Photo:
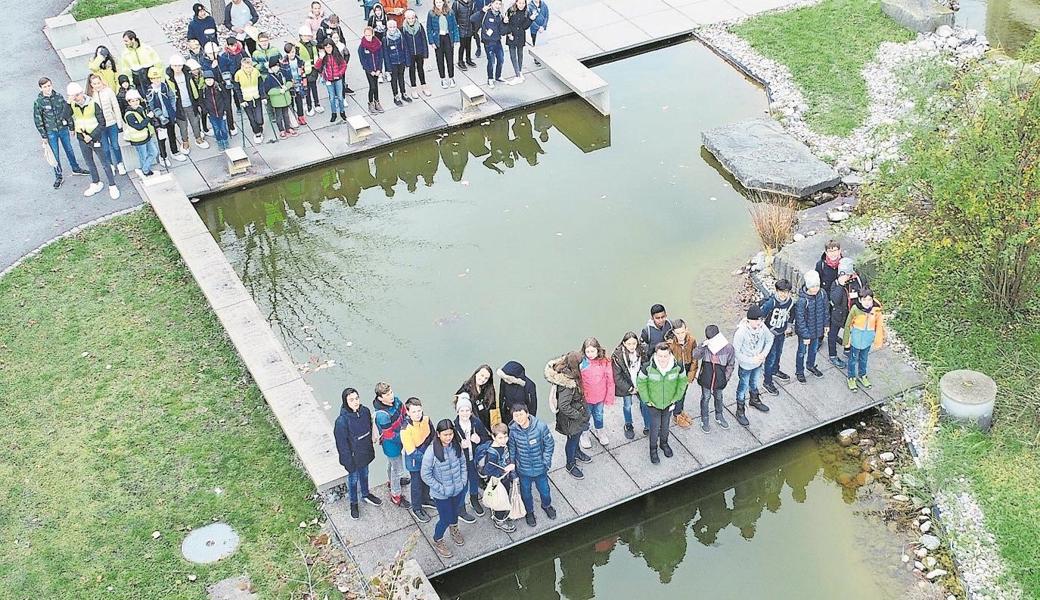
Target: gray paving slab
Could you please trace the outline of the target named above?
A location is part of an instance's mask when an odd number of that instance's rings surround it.
[[[97,23],[106,34],[112,36],[121,36],[126,30],[133,30],[145,45],[153,45],[167,38],[152,15],[147,9],[139,9],[121,13],[98,18]],[[117,53],[121,54],[124,48],[120,47]],[[165,62],[165,57],[161,57]]]
[[[158,183],[148,186],[149,197],[153,210],[163,223],[168,232],[169,237],[176,242],[192,238],[201,235],[209,235],[208,229],[198,216],[197,212],[191,204],[180,200],[183,193],[179,185],[179,181],[168,175],[157,177]]]
[[[390,503],[388,489],[385,483],[379,484],[375,483],[385,478],[385,473],[381,476],[370,472],[370,491],[384,501],[377,507],[361,501],[359,505],[360,518],[356,521],[349,516],[349,503],[346,499],[326,504],[325,510],[344,543],[349,546],[355,546],[403,529],[416,530],[416,523],[409,511]]]
[[[763,413],[748,407],[746,414],[750,424],[747,429],[763,444],[767,445],[791,436],[797,433],[813,429],[819,424],[806,409],[796,402],[772,402],[769,413]],[[740,427],[735,418],[735,408],[726,408],[731,414],[727,419],[731,426]]]
[[[643,423],[637,407],[633,405],[634,431],[635,438],[631,441],[624,436],[624,419],[622,405],[622,400],[618,397],[613,405],[604,407],[604,429],[608,437],[607,448],[612,451],[622,446],[639,441],[645,444],[646,437],[642,433]],[[600,445],[594,441],[595,446]]]
[[[824,378],[814,378],[812,385],[793,387],[789,386],[781,389],[781,395],[770,399],[768,403],[770,407],[783,402],[796,401],[804,408],[819,422],[828,422],[839,419],[849,414],[862,411],[876,403],[864,394],[853,393],[848,389],[845,377],[836,369],[824,369]]]
[[[662,0],[603,0],[603,3],[627,19],[631,19],[639,16],[664,10],[670,7]]]
[[[226,157],[222,155],[198,161],[193,164],[197,170],[211,189],[232,185],[244,185],[262,180],[273,174],[273,170],[269,167],[264,159],[257,151],[255,146],[249,145],[246,149],[246,154],[250,159],[251,165],[247,173],[232,176],[228,173]]]
[[[709,25],[734,20],[747,16],[743,11],[723,0],[699,0],[679,7],[680,12],[700,25]]]
[[[708,467],[731,459],[759,449],[761,445],[751,432],[737,424],[731,417],[731,413],[727,412],[726,417],[730,426],[727,430],[720,428],[714,421],[714,412],[712,412],[711,432],[705,433],[697,426],[689,428],[671,428],[672,433],[695,458],[702,467]]]
[[[517,522],[516,530],[509,534],[514,543],[540,535],[553,529],[561,527],[576,520],[577,513],[554,482],[550,478],[550,494],[553,508],[557,511],[557,519],[550,521],[541,507],[539,496],[533,485],[532,490],[534,510],[536,514],[536,525],[532,527],[522,520]]]
[[[639,491],[637,485],[611,454],[594,454],[592,462],[579,464],[585,475],[584,479],[577,480],[563,468],[550,472],[550,478],[577,513],[581,515],[594,511],[634,495]]]
[[[907,390],[922,387],[926,382],[925,376],[912,368],[900,354],[890,348],[884,348],[870,353],[868,363],[868,377],[872,384],[872,388],[866,392],[872,398],[879,401],[887,400]]]
[[[161,25],[176,19],[192,16],[192,5],[200,0],[176,0],[172,2],[166,2],[146,9],[152,18]],[[219,25],[223,18],[223,14],[215,17]]]
[[[584,6],[558,11],[554,16],[566,22],[579,31],[583,31],[623,21],[626,17],[603,2],[595,2]]]
[[[601,55],[604,51],[580,32],[576,32],[571,34],[559,36],[551,41],[552,48],[568,53],[580,59],[584,59],[589,57]]]
[[[391,139],[395,141],[415,136],[426,132],[444,128],[448,123],[430,106],[424,102],[414,102],[406,106],[397,107],[383,114],[373,116],[372,119]],[[388,100],[383,102],[384,107],[388,105],[393,106],[392,101]]]
[[[186,238],[177,238],[174,242],[183,259],[188,265],[197,283],[210,305],[215,311],[252,299],[219,247],[205,243],[201,236]]]
[[[692,19],[675,8],[668,8],[661,11],[639,15],[631,18],[630,21],[653,38],[663,38],[690,32],[697,27],[697,23]]]
[[[276,172],[282,172],[331,159],[333,155],[323,144],[319,143],[314,133],[308,130],[299,130],[297,136],[279,140],[276,144],[265,144],[258,149],[259,154],[263,157],[269,168]]]
[[[621,51],[650,42],[651,36],[638,27],[633,27],[631,23],[626,20],[595,28],[584,30],[584,35],[601,48],[605,52],[614,52]]]
[[[695,2],[710,1],[714,2],[717,1],[722,1],[720,0],[664,0],[665,3],[673,7],[680,7],[695,3]]]
[[[336,157],[346,156],[374,149],[389,144],[392,140],[370,119],[366,116],[373,129],[373,134],[361,142],[353,144],[349,144],[349,128],[345,126],[341,127],[330,127],[318,130],[317,139]]]
[[[418,528],[414,527],[398,530],[391,533],[348,548],[351,554],[357,561],[362,572],[369,576],[374,575],[381,564],[385,565],[392,561],[395,555],[404,548],[411,535],[417,535],[417,542],[411,556],[422,568],[426,574],[431,575],[444,570],[444,565],[431,546],[429,541]]]
[[[550,22],[544,33],[539,34],[539,41],[538,45],[542,45],[560,37],[573,34],[579,32],[575,28],[566,21],[559,19],[550,19]]]
[[[465,523],[461,521],[457,524],[465,542],[461,547],[454,544],[449,533],[445,533],[444,540],[455,556],[449,558],[440,558],[441,562],[448,568],[455,567],[490,553],[494,553],[497,549],[513,544],[509,534],[493,526],[489,511],[485,510],[485,516],[476,518],[475,523]],[[430,521],[426,523],[419,523],[418,527],[429,541],[434,540],[434,532],[437,520],[435,511]],[[467,508],[472,512],[467,499]]]
[[[637,443],[630,443],[611,451],[611,453],[624,470],[635,482],[640,490],[649,490],[675,481],[700,469],[700,464],[677,438],[672,436],[669,442],[674,454],[672,458],[668,458],[659,452],[661,462],[655,465],[650,462],[648,441],[644,438]]]
[[[82,40],[92,40],[108,36],[97,19],[95,18],[81,21],[77,21],[77,30]],[[114,48],[110,46],[109,48],[117,53],[122,50],[122,45]]]

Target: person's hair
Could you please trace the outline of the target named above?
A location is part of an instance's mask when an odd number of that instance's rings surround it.
[[[514,15],[518,12],[521,10],[517,8],[518,4],[522,2],[524,3],[524,11],[527,7],[527,0],[515,0],[514,4],[508,9],[507,13],[510,17]]]
[[[356,389],[351,387],[347,387],[342,391],[341,398],[343,407],[347,407],[347,401],[348,397],[352,394],[357,394],[359,395]]]
[[[837,240],[831,239],[825,245],[825,250],[837,249],[841,249],[841,245]]]
[[[51,83],[51,79],[47,77],[41,77],[38,81],[38,86],[41,87],[47,83]]]
[[[791,283],[786,279],[780,279],[775,282],[775,291],[791,291],[792,287]]]
[[[597,358],[606,358],[606,351],[600,343],[595,337],[590,337],[585,339],[580,350],[584,359],[586,349],[591,346],[597,348]]]
[[[524,402],[514,402],[511,406],[511,413],[514,413],[522,411],[524,412],[528,412],[528,405]]]
[[[248,62],[253,63],[253,60],[251,56],[247,55],[243,55],[240,62],[244,63],[248,61]]]
[[[98,74],[91,73],[87,78],[86,85],[84,86],[87,93],[93,93],[93,81],[96,80],[100,82],[103,88],[108,88],[107,83]]]
[[[325,43],[323,44],[323,48],[331,43],[331,55],[335,61],[344,61],[345,59],[342,53],[339,48],[330,37],[326,39]]]
[[[385,17],[385,10],[381,3],[378,2],[372,6],[371,13],[373,16],[375,13],[377,8],[378,8],[380,13],[382,13]]]
[[[316,5],[321,6],[321,3],[315,0],[310,3],[310,7],[313,8],[315,4]]]
[[[122,37],[128,39],[133,42],[140,44],[140,40],[137,35],[133,30],[126,30]]]
[[[374,28],[371,26],[365,26],[363,29],[363,36],[367,33],[372,33],[370,34],[374,35]]]
[[[225,43],[226,46],[233,46],[238,42],[237,38],[233,36],[230,36],[226,38]]]
[[[629,339],[638,339],[638,335],[635,332],[629,331],[624,334],[619,343],[619,346],[623,346]]]
[[[404,17],[406,21],[409,17],[414,17],[417,21],[417,15],[415,11],[411,9],[405,10]]]
[[[482,370],[487,370],[489,375],[488,383],[483,384],[494,389],[493,380],[494,371],[491,366],[487,364],[483,364],[474,371],[472,375],[468,378],[464,384],[465,390],[470,394],[470,398],[475,404],[478,393],[478,388],[475,380],[478,373]]]
[[[670,351],[669,345],[665,342],[658,342],[654,347],[654,352],[658,352],[663,350],[671,352]]]
[[[270,36],[266,31],[262,31],[258,33],[257,37],[257,41],[260,41],[261,39],[270,40]]]
[[[279,65],[280,61],[280,57],[276,56],[271,56],[268,60],[268,67],[274,67]]]
[[[667,312],[664,306],[658,303],[651,306],[650,311],[650,315],[653,316],[653,315]]]
[[[422,408],[422,401],[417,397],[409,397],[405,403],[406,407],[418,406]]]
[[[442,419],[436,423],[435,429],[438,435],[444,431],[450,430],[454,432],[454,422],[448,419]],[[439,442],[433,444],[435,456],[439,462],[445,461],[444,448],[444,444]],[[458,436],[454,436],[450,444],[453,446],[457,456],[461,456],[462,452]]]
[[[97,51],[103,48],[106,52],[106,57],[99,63],[98,68],[103,69],[107,66],[110,70],[115,71],[117,70],[117,66],[115,61],[111,52],[107,47],[103,45],[99,45],[95,50],[95,56],[97,56]]]
[[[504,434],[508,434],[508,426],[504,423],[499,422],[492,426],[490,430],[493,436]]]
[[[874,293],[872,289],[868,287],[864,286],[859,290],[858,297],[861,298],[868,296],[874,298]]]
[[[563,356],[554,366],[555,370],[562,375],[576,381],[581,381],[580,365],[585,357],[582,352],[572,351]],[[581,385],[578,385],[576,390],[581,391]]]
[[[375,385],[374,392],[377,399],[392,389],[389,383],[384,382],[380,382]]]
[[[671,321],[672,330],[683,328],[687,328],[687,324],[684,319],[679,318]]]
[[[334,25],[338,25],[339,22],[340,24],[340,18],[337,14],[333,13],[327,17],[327,21],[331,24]]]
[[[436,4],[436,0],[433,1],[430,13],[439,16],[448,14],[450,10],[448,0],[444,0],[441,4],[441,8],[439,11]]]
[[[296,47],[294,43],[288,42],[287,41],[283,47],[283,51],[287,56],[290,52],[294,52]]]

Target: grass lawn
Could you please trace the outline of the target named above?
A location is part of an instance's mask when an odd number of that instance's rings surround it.
[[[72,10],[73,16],[78,20],[83,20],[106,16],[167,3],[172,0],[79,0]],[[209,2],[203,1],[205,6],[209,7]]]
[[[882,13],[879,0],[824,0],[815,6],[757,17],[734,27],[733,32],[745,39],[763,55],[787,66],[808,101],[807,121],[812,128],[821,133],[845,136],[861,124],[867,115],[868,101],[866,84],[861,74],[863,67],[873,59],[880,44],[886,41],[903,42],[914,38],[914,34],[898,25]]]
[[[226,577],[248,573],[262,597],[290,597],[307,575],[297,547],[305,548],[316,527],[300,528],[299,523],[319,517],[310,481],[291,463],[292,451],[198,289],[151,211],[142,210],[53,245],[0,281],[0,482],[0,596],[7,598],[205,598],[205,586]],[[212,566],[192,565],[181,558],[179,546],[187,531],[217,520],[229,522],[243,538],[237,554]]]

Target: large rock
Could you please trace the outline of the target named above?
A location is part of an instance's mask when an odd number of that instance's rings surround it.
[[[801,198],[836,185],[840,182],[840,176],[834,169],[813,155],[805,145],[784,131],[781,125],[774,120],[762,118],[749,120],[727,125],[703,132],[702,141],[706,149],[749,190],[772,192]]]
[[[882,0],[882,9],[884,13],[901,25],[913,31],[929,33],[944,25],[950,27],[954,26],[954,11],[947,7],[940,4],[934,0]]]
[[[824,250],[824,245],[832,236],[816,235],[784,246],[774,257],[773,272],[775,277],[788,279],[797,291],[802,284],[802,277],[807,271],[815,269],[816,264]],[[869,282],[873,277],[875,270],[876,255],[861,242],[851,237],[838,235],[833,237],[841,244],[843,255],[853,259],[857,273],[863,275]]]

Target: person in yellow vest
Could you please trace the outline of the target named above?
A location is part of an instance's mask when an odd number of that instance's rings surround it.
[[[304,76],[303,90],[307,108],[306,112],[307,116],[312,116],[316,113],[323,113],[324,109],[319,102],[317,81],[319,73],[314,68],[314,63],[318,50],[313,40],[313,32],[310,26],[304,25],[299,28],[299,40],[296,44],[297,54],[304,64],[303,72]]]
[[[135,86],[141,95],[145,96],[150,83],[148,75],[149,69],[154,66],[161,70],[163,66],[158,54],[150,47],[142,44],[134,31],[128,29],[122,37],[126,49],[121,58],[121,66],[120,71],[130,76]]]
[[[410,475],[410,491],[411,509],[416,519],[424,523],[430,521],[431,517],[425,512],[424,508],[435,509],[430,494],[429,487],[422,480],[420,473],[423,455],[434,439],[433,427],[429,416],[425,415],[421,401],[416,397],[411,397],[405,404],[407,415],[401,434],[402,448],[404,464]]]
[[[158,157],[159,152],[154,129],[151,124],[151,119],[146,109],[143,105],[141,95],[134,89],[129,89],[125,96],[128,107],[123,117],[125,125],[124,132],[124,137],[134,148],[138,156],[140,167],[137,171],[140,176],[151,176],[153,173],[152,169]]]
[[[116,63],[110,52],[106,46],[101,45],[96,48],[95,55],[88,65],[90,72],[101,77],[109,88],[114,91],[119,89],[118,77],[119,73]]]
[[[254,67],[252,58],[248,56],[243,56],[240,68],[233,78],[241,91],[242,108],[246,115],[254,135],[254,142],[258,144],[263,142],[263,128],[264,124],[263,107],[260,86],[260,72]]]
[[[119,199],[120,193],[115,184],[113,173],[107,157],[102,146],[102,137],[106,124],[103,110],[94,99],[86,95],[80,84],[73,82],[68,84],[66,91],[71,108],[73,120],[73,129],[79,142],[81,153],[91,176],[92,184],[84,191],[84,196],[89,197],[95,195],[103,189],[95,159],[99,157],[109,185],[109,194],[112,199]]]

